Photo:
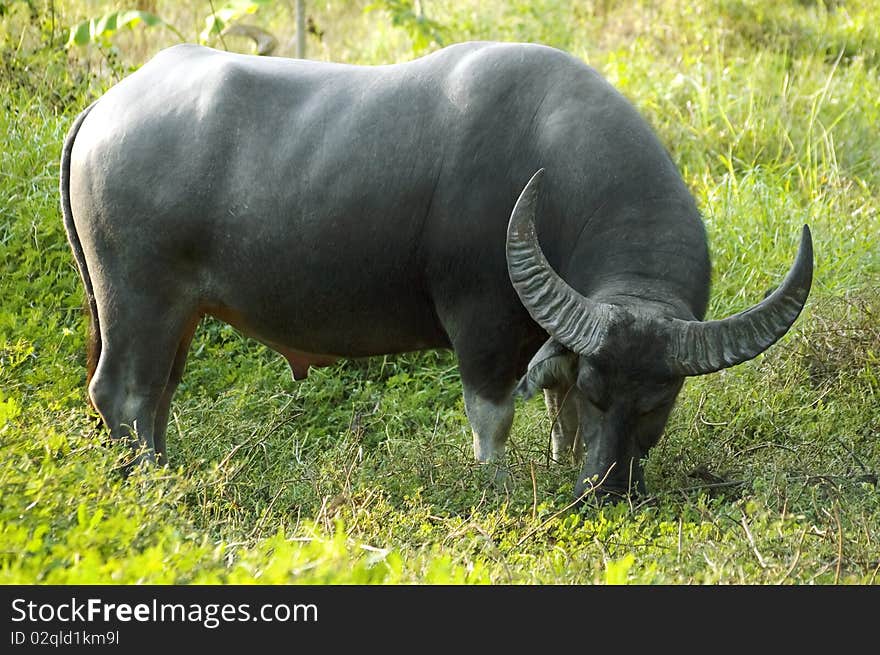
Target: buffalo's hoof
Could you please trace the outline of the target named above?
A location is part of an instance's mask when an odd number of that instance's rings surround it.
[[[510,475],[509,470],[504,462],[488,462],[481,465],[487,486],[491,487],[499,491],[508,491],[512,490],[513,483]]]
[[[130,458],[128,458],[117,468],[125,479],[138,468],[151,468],[156,466],[159,462],[156,453],[151,449],[140,446],[132,449]]]
[[[575,491],[575,499],[577,506],[582,506],[590,504],[606,505],[614,505],[632,499],[645,492],[635,487],[631,487],[608,485],[592,486],[587,484],[582,488],[578,487]]]

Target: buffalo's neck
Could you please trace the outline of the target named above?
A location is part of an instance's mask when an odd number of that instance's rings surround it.
[[[592,217],[572,244],[570,256],[560,262],[562,276],[581,293],[595,300],[620,304],[649,304],[663,314],[685,319],[702,319],[706,311],[710,281],[710,266],[704,226],[690,195],[677,194],[669,197],[644,198],[636,202],[625,203],[615,210]]]

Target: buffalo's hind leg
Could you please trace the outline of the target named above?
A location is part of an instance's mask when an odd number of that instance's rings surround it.
[[[175,392],[182,378],[190,345],[201,316],[197,314],[192,318],[181,339],[176,352],[169,377],[164,390],[158,404],[154,421],[154,445],[157,461],[161,464],[167,464],[166,435],[172,399]]]
[[[154,307],[146,307],[142,296],[140,304],[133,301],[134,296],[120,294],[116,297],[130,299],[123,308],[99,304],[101,352],[95,373],[89,385],[89,393],[95,407],[108,427],[112,438],[127,440],[138,452],[132,464],[143,461],[156,462],[156,452],[164,452],[164,424],[161,430],[156,430],[156,419],[167,420],[168,408],[164,401],[170,402],[170,395],[166,394],[187,327],[192,323],[193,311],[168,305],[162,307],[157,297]]]

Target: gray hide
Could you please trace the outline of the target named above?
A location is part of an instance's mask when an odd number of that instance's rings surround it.
[[[812,262],[808,231],[790,278],[759,306],[725,321],[702,323],[709,292],[710,267],[704,228],[692,197],[662,145],[629,102],[583,62],[552,48],[522,44],[464,43],[400,65],[366,67],[232,54],[190,45],[169,48],[109,91],[77,119],[64,145],[61,186],[65,224],[91,307],[94,328],[89,395],[114,437],[137,438],[150,458],[164,458],[166,418],[199,317],[213,314],[286,356],[297,379],[310,367],[341,359],[451,346],[457,354],[476,457],[501,468],[514,408],[512,392],[518,376],[524,396],[546,388],[549,408],[563,416],[554,429],[554,457],[562,460],[586,446],[577,494],[599,481],[612,493],[642,485],[640,460],[659,437],[684,376],[705,373],[752,358],[787,331],[806,299]]]

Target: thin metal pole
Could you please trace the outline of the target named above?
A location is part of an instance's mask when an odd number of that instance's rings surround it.
[[[296,54],[297,58],[304,59],[306,56],[306,24],[304,0],[296,0]]]

